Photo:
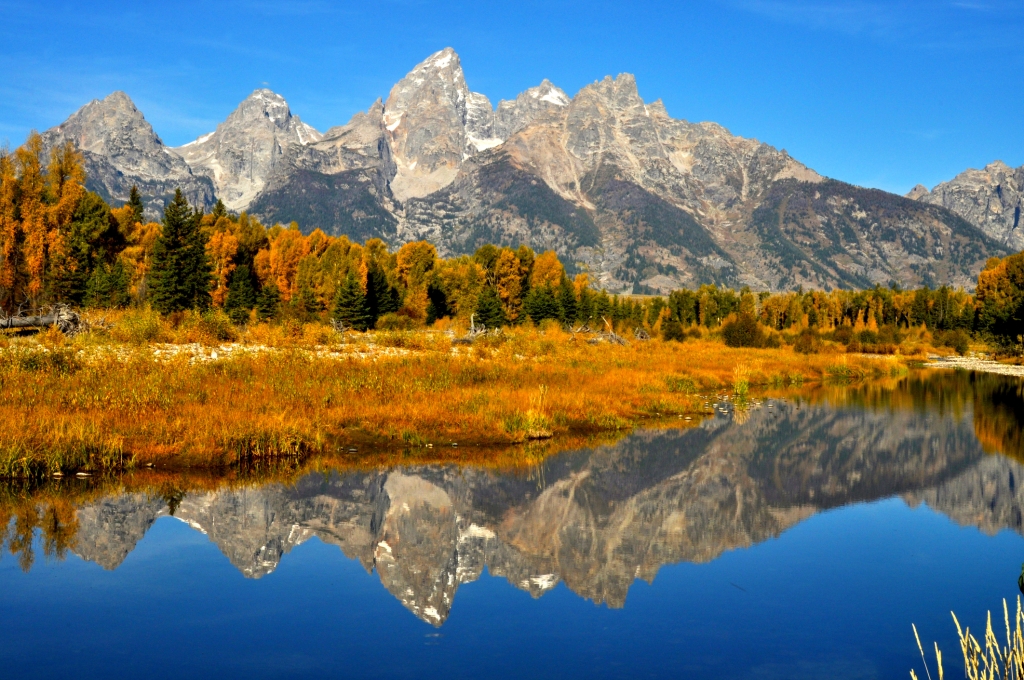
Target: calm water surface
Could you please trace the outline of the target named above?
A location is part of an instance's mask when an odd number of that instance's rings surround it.
[[[937,373],[879,387],[820,390],[806,398],[715,417],[690,430],[638,432],[614,445],[562,453],[531,470],[508,474],[466,467],[413,467],[306,475],[289,484],[225,486],[206,492],[69,494],[75,522],[62,534],[67,554],[37,529],[34,545],[18,544],[19,516],[12,520],[0,568],[0,678],[376,678],[906,678],[912,666],[923,676],[909,624],[945,649],[948,677],[959,677],[959,654],[949,610],[977,629],[1004,598],[1015,598],[1024,551],[1021,382],[992,376]]]

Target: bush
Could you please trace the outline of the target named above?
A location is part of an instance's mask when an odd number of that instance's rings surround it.
[[[667,376],[665,380],[669,392],[676,392],[686,394],[696,394],[698,391],[698,387],[694,379],[688,376]]]
[[[118,341],[139,344],[143,344],[161,339],[162,330],[160,315],[151,309],[145,309],[129,312],[113,325],[110,331],[111,338]]]
[[[958,329],[956,330],[936,332],[933,337],[933,344],[937,347],[947,347],[952,349],[962,356],[966,354],[969,350],[970,336],[964,330]]]
[[[676,341],[683,342],[686,338],[686,334],[685,334],[681,324],[677,319],[671,318],[663,321],[662,326],[662,336],[665,341]]]
[[[851,326],[841,326],[832,331],[832,339],[837,342],[846,345],[850,344],[853,339],[854,332]]]
[[[75,351],[69,348],[55,348],[53,349],[23,349],[6,352],[0,355],[0,368],[14,368],[21,371],[30,372],[50,373],[65,376],[77,372],[81,367],[81,363]]]
[[[863,330],[856,334],[857,341],[864,345],[873,345],[879,343],[879,338],[878,333],[870,330]]]
[[[821,351],[821,341],[819,335],[814,329],[806,328],[801,331],[794,342],[794,350],[800,353],[807,354],[815,354]]]
[[[754,316],[750,314],[740,314],[723,324],[721,333],[725,344],[730,347],[765,347],[766,334],[763,328]]]
[[[388,331],[405,330],[411,330],[414,325],[413,320],[407,316],[392,312],[385,314],[378,319],[376,323],[376,329]]]
[[[222,309],[211,309],[202,312],[191,310],[169,314],[166,321],[173,327],[172,338],[174,342],[209,344],[232,341],[236,339],[236,331],[229,317]]]

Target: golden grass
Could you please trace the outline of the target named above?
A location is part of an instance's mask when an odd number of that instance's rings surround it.
[[[1024,677],[1024,612],[1018,595],[1016,614],[1012,631],[1006,600],[1003,600],[1006,645],[1001,645],[992,627],[991,611],[988,613],[984,638],[984,649],[969,628],[963,629],[955,614],[951,613],[956,627],[964,660],[965,677],[969,680],[1019,680]],[[938,680],[942,680],[944,676],[941,651],[936,643],[934,646],[938,676]],[[912,625],[915,637],[925,667],[926,677],[931,678],[930,672],[916,627]],[[910,673],[912,680],[918,680],[917,674],[912,669]]]
[[[0,352],[0,419],[5,425],[0,451],[0,476],[19,476],[89,468],[117,468],[153,464],[224,466],[266,457],[295,456],[356,447],[375,451],[514,444],[541,437],[624,431],[659,418],[704,412],[702,395],[802,385],[806,381],[848,381],[906,373],[899,358],[800,354],[788,349],[732,349],[712,340],[632,342],[629,346],[590,345],[556,329],[518,329],[453,348],[448,334],[426,331],[341,335],[316,324],[285,326],[256,325],[240,332],[237,344],[210,350],[154,351],[153,340],[209,343],[213,323],[194,315],[169,331],[163,323],[143,342],[126,330],[87,334],[69,341],[53,335],[9,340]]]

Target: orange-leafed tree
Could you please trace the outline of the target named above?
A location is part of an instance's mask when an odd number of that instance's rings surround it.
[[[5,150],[0,150],[0,307],[10,307],[18,285],[19,274],[22,268],[20,260],[21,252],[20,246],[22,235],[21,226],[17,210],[18,183],[14,158]]]
[[[513,323],[518,320],[521,311],[524,291],[523,286],[524,267],[520,259],[515,252],[507,248],[503,248],[498,256],[494,266],[494,286],[508,320]]]
[[[46,193],[45,178],[41,165],[42,139],[38,134],[32,133],[25,144],[15,151],[19,187],[18,196],[18,209],[23,237],[22,248],[26,279],[24,293],[29,303],[35,306],[40,302],[44,287],[44,278],[47,263],[48,241],[47,208],[44,202]]]
[[[0,152],[0,305],[8,309],[24,305],[39,306],[45,301],[48,283],[78,279],[78,289],[84,285],[88,264],[88,243],[72,244],[72,227],[78,207],[86,193],[83,186],[84,176],[81,157],[70,142],[51,151],[49,165],[43,170],[43,141],[38,133],[32,132],[24,144],[12,153]],[[63,292],[64,286],[56,286],[56,292]]]
[[[425,241],[417,241],[404,244],[397,253],[397,268],[399,279],[405,287],[411,289],[426,286],[430,276],[436,265],[437,259],[437,251],[433,245]]]
[[[270,240],[269,249],[259,251],[254,260],[257,275],[262,285],[273,284],[279,292],[283,301],[288,302],[297,291],[297,278],[299,263],[309,252],[309,243],[296,226],[283,229],[274,227],[270,231],[269,236]]]
[[[564,269],[557,255],[554,251],[546,251],[535,258],[529,283],[531,287],[546,287],[555,288],[560,284],[565,274]]]
[[[227,299],[230,277],[236,266],[236,256],[238,252],[239,240],[229,231],[214,231],[207,244],[207,253],[213,266],[214,286],[211,296],[213,304],[218,307],[222,307]]]

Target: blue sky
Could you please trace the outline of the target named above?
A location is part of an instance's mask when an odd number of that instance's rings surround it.
[[[720,122],[734,133],[768,142],[826,175],[857,184],[904,193],[919,181],[930,187],[965,169],[1000,159],[1014,166],[1024,164],[1024,49],[1024,0],[846,0],[706,0],[702,2],[565,2],[558,0],[507,2],[424,2],[420,1],[324,2],[317,0],[229,2],[181,0],[172,3],[15,1],[0,0],[0,140],[21,144],[30,128],[42,130],[59,123],[88,101],[120,88],[129,94],[167,144],[179,145],[213,129],[253,89],[266,85],[283,95],[299,117],[321,130],[342,123],[380,97],[413,66],[434,51],[450,45],[459,52],[470,88],[488,95],[494,103],[548,78],[571,94],[607,74],[634,73],[645,100],[662,99],[673,117]]]

